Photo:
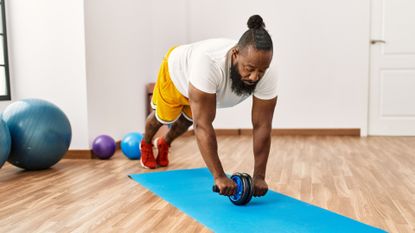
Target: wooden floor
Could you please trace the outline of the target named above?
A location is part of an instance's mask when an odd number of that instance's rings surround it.
[[[268,165],[267,179],[271,189],[391,232],[415,232],[415,137],[371,137],[367,138],[351,137],[281,136],[272,138],[272,148]],[[150,172],[139,167],[137,161],[129,161],[118,152],[110,161],[90,160],[63,160],[51,169],[37,172],[25,172],[6,163],[0,171],[0,232],[209,232],[209,230],[128,178],[128,174],[135,173]],[[238,171],[252,173],[253,162],[251,140],[250,136],[224,136],[218,138],[220,155],[227,173]],[[183,137],[175,142],[172,149],[171,165],[168,169],[191,168],[204,166],[193,137]]]

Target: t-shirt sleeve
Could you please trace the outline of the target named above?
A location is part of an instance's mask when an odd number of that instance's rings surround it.
[[[261,99],[266,100],[274,98],[279,95],[278,94],[278,79],[277,72],[274,70],[270,68],[265,74],[261,80],[258,83],[256,87],[253,95],[258,98]]]
[[[217,92],[217,88],[220,82],[221,72],[217,65],[208,56],[204,55],[199,55],[192,59],[192,63],[190,64],[189,81],[193,86],[199,90],[207,93],[214,94]]]

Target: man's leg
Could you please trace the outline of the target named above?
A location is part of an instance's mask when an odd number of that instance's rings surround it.
[[[169,149],[170,145],[176,138],[185,133],[192,124],[192,122],[187,119],[182,115],[181,115],[178,120],[175,121],[172,125],[168,132],[164,137],[157,139],[156,145],[158,149],[158,153],[156,161],[157,161],[157,164],[163,167],[168,166],[169,162],[168,157]]]
[[[141,163],[143,167],[152,168],[157,168],[157,163],[154,157],[152,139],[156,133],[163,124],[161,122],[172,122],[180,115],[182,110],[180,97],[184,98],[176,89],[171,80],[168,70],[168,57],[173,48],[168,51],[168,52],[164,58],[160,67],[156,83],[154,87],[152,99],[152,106],[156,106],[157,110],[152,112],[147,119],[146,122],[145,130],[143,139],[141,143]],[[167,98],[170,101],[166,101]],[[160,119],[160,122],[156,119]]]
[[[146,121],[144,136],[141,142],[140,148],[141,152],[141,155],[140,162],[143,167],[152,169],[156,168],[157,164],[155,157],[154,159],[153,148],[152,139],[158,130],[162,125],[162,123],[158,122],[155,115],[155,111],[153,111],[148,117]]]
[[[173,123],[171,127],[165,137],[166,142],[170,145],[173,141],[174,140],[181,135],[184,134],[193,123],[187,119],[182,115],[181,115],[179,119]]]
[[[153,138],[159,129],[163,124],[159,122],[156,118],[155,113],[155,111],[154,111],[147,117],[146,122],[144,137],[144,141],[149,144],[151,144]]]

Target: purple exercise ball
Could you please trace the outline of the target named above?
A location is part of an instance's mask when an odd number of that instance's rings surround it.
[[[94,141],[93,142],[92,148],[94,155],[101,159],[108,159],[114,154],[116,147],[116,146],[115,142],[113,138],[107,135],[101,135],[97,137],[96,137]]]

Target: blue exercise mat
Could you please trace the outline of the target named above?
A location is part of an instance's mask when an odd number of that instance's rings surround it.
[[[178,170],[140,174],[134,174],[129,177],[150,190],[163,199],[215,232],[259,232],[292,233],[379,233],[384,231],[359,222],[354,220],[281,194],[269,190],[265,197],[257,198],[253,198],[249,204],[245,206],[236,206],[231,203],[227,197],[212,192],[213,179],[207,168],[197,168],[199,169]]]

